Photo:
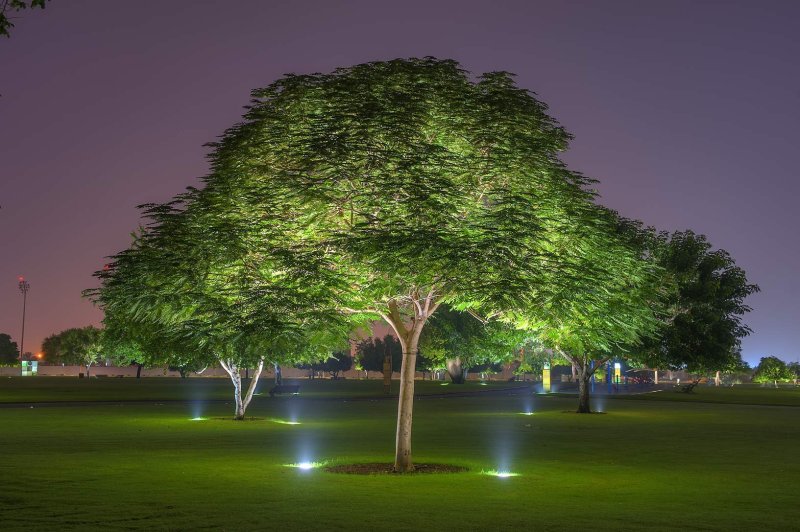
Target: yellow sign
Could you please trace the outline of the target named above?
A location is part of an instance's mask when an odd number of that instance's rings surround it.
[[[615,363],[614,366],[615,373],[614,376],[614,382],[618,385],[621,381],[621,364],[619,363]]]
[[[549,393],[551,388],[550,377],[550,369],[549,364],[545,364],[543,370],[543,390],[545,393]]]

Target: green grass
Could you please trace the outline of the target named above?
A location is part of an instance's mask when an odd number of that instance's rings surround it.
[[[628,530],[644,528],[670,530],[787,530],[796,528],[800,514],[796,487],[800,474],[800,407],[762,406],[767,389],[752,389],[755,405],[660,400],[605,400],[606,415],[584,416],[563,412],[574,408],[575,398],[534,396],[423,397],[416,403],[414,431],[415,460],[469,466],[469,473],[407,476],[350,476],[285,467],[301,460],[341,463],[391,461],[393,452],[395,402],[389,401],[302,400],[259,396],[248,412],[256,420],[231,422],[231,405],[224,402],[21,407],[0,408],[0,527],[4,529],[131,529],[432,530]],[[30,386],[38,390],[30,396],[44,396],[47,388],[31,378],[10,393],[3,381],[3,401]],[[358,395],[360,382],[318,382],[308,388],[335,384],[342,396]],[[503,479],[485,475],[480,471],[507,470],[520,476]],[[203,391],[225,395],[226,387],[212,383]],[[298,425],[281,424],[274,420],[297,420]],[[104,398],[97,387],[94,400]],[[519,414],[532,408],[532,417]]]
[[[651,393],[634,396],[617,396],[628,399],[633,398],[646,400],[742,404],[750,404],[784,406],[800,406],[800,388],[792,385],[782,385],[775,389],[772,385],[764,386],[756,384],[744,384],[731,387],[717,387],[709,385],[699,386],[691,393],[684,393],[679,390],[670,389],[655,393]]]
[[[23,402],[119,401],[231,400],[233,388],[228,378],[190,378],[186,379],[164,378],[99,378],[81,379],[72,377],[0,377],[0,403]],[[314,398],[343,397],[383,397],[382,379],[350,380],[301,379],[297,380],[285,380],[285,384],[299,384],[302,397]],[[417,381],[415,387],[416,395],[443,394],[501,389],[527,385],[519,382],[490,382],[485,385],[473,380],[462,385],[445,385],[438,381]],[[275,383],[269,379],[261,379],[258,386],[258,392],[266,396]],[[392,383],[391,393],[397,397],[400,385],[395,379]]]

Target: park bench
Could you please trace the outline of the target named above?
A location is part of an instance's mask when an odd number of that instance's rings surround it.
[[[273,397],[277,394],[290,394],[295,395],[299,394],[300,385],[275,385],[269,392],[269,396]]]
[[[699,381],[697,381],[681,386],[680,385],[680,390],[684,393],[692,393],[694,389],[699,383]]]

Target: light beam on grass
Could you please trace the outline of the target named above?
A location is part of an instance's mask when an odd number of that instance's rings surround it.
[[[499,470],[501,471],[493,470],[488,471],[483,472],[484,475],[493,476],[499,478],[507,478],[519,476],[519,474],[505,470]]]
[[[324,466],[326,462],[322,461],[317,462],[315,461],[304,461],[291,464],[285,464],[286,467],[294,468],[299,469],[303,471],[307,471],[315,469]]]
[[[297,421],[279,419],[277,418],[271,418],[270,421],[275,423],[289,425],[300,425],[301,423]]]

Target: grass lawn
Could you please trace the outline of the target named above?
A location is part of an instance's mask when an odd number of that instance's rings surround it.
[[[82,379],[71,377],[38,377],[32,378],[6,377],[0,379],[0,403],[34,402],[109,401],[124,401],[231,400],[233,392],[231,381],[226,378],[189,378],[185,379],[167,378],[96,378]],[[383,397],[382,379],[360,380],[349,380],[303,379],[297,380],[285,379],[284,384],[299,384],[302,397],[306,398]],[[433,395],[525,387],[526,383],[493,381],[484,385],[476,381],[470,381],[462,385],[453,385],[439,381],[417,381],[415,387],[416,395]],[[257,389],[259,394],[266,395],[275,383],[272,379],[261,379]],[[399,392],[399,380],[392,381],[392,394],[396,397]]]
[[[734,404],[717,395],[718,403],[659,400],[604,400],[605,415],[584,416],[563,412],[575,408],[574,397],[488,395],[468,397],[420,397],[415,408],[414,441],[415,460],[467,466],[471,471],[457,474],[350,476],[284,466],[303,461],[338,463],[392,461],[396,406],[393,401],[346,401],[336,398],[368,395],[360,381],[302,383],[309,395],[330,393],[329,400],[257,397],[247,413],[257,419],[241,422],[230,421],[232,406],[222,401],[67,405],[0,408],[0,529],[275,529],[284,530],[621,530],[642,528],[672,530],[790,530],[800,525],[800,456],[800,406],[763,406],[768,389],[753,389],[754,404]],[[65,392],[60,379],[41,378],[0,384],[2,402],[48,397],[47,383]],[[199,380],[192,392],[227,399],[227,383]],[[139,383],[150,391],[140,397],[165,399],[164,383],[182,386],[184,382],[160,378],[160,384]],[[130,380],[114,379],[89,393],[88,399],[104,400],[114,385],[131,386]],[[480,473],[485,470],[506,470],[520,475],[504,479]],[[188,398],[177,391],[170,398]]]

